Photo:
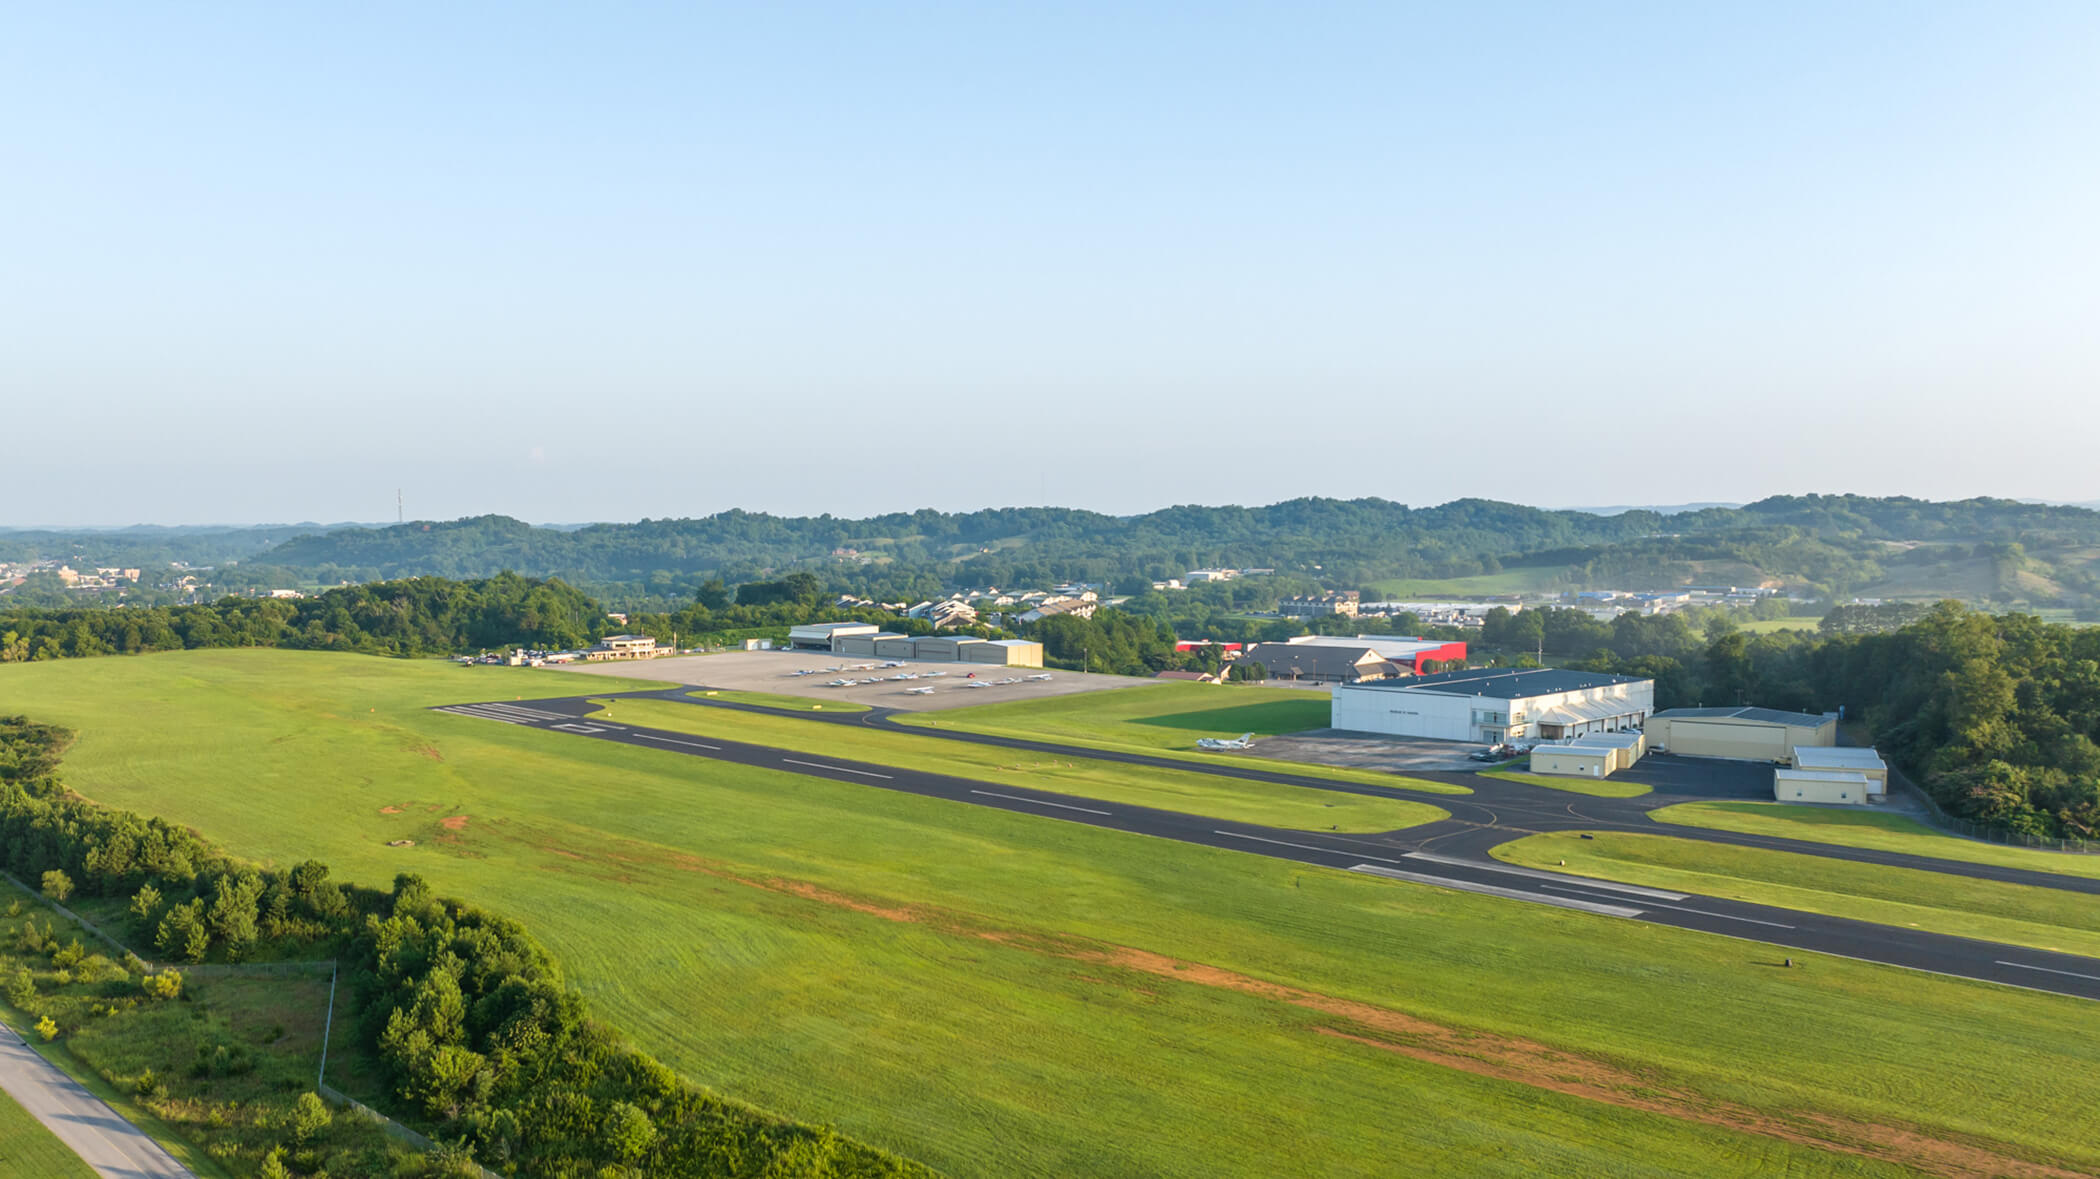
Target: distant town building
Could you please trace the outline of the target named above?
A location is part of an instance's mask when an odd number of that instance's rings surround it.
[[[593,646],[582,652],[582,657],[588,661],[600,661],[650,658],[673,653],[669,648],[660,648],[654,638],[649,636],[623,634],[604,637]]]
[[[1359,612],[1359,595],[1355,590],[1314,595],[1293,595],[1283,598],[1279,604],[1279,612],[1284,618],[1304,619],[1343,615],[1354,616]]]

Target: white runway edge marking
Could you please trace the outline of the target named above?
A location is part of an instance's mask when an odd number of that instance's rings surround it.
[[[1108,816],[1111,812],[1072,805],[973,789],[969,793],[1042,806],[1055,807],[1097,815]]]
[[[634,732],[632,737],[714,751],[720,751],[721,747],[702,743],[667,737],[641,732]]]
[[[2044,972],[2078,978],[2100,981],[2100,975],[2088,974],[2003,960],[1998,960],[1994,964],[2028,970]]]
[[[498,715],[479,713],[462,708],[450,707],[445,707],[437,710],[474,719],[487,719],[515,725],[530,725],[534,723],[530,721],[510,718]]]
[[[1213,834],[1239,839],[1261,842],[1306,850],[1312,850],[1344,857],[1378,860],[1385,863],[1399,863],[1402,861],[1375,856],[1370,856],[1348,849],[1339,849],[1318,845],[1310,845],[1222,830],[1214,830]]]
[[[1554,896],[1420,873],[1407,872],[1368,864],[1359,864],[1348,869],[1351,871],[1480,894],[1582,911],[1602,915],[1631,918],[1639,916],[1643,909]]]
[[[1680,901],[1687,899],[1687,895],[1655,889],[1514,866],[1497,861],[1479,861],[1422,852],[1406,853],[1405,858],[1460,867],[1481,869],[1552,882],[1632,895],[1657,900]]]
[[[791,758],[783,758],[785,763],[805,766],[835,772],[842,772],[889,780],[893,775],[882,774],[840,766],[809,762]]]

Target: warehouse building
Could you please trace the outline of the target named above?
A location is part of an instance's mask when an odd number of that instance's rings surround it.
[[[1860,805],[1869,801],[1869,784],[1864,774],[1839,770],[1805,770],[1780,768],[1774,770],[1774,798],[1779,802]]]
[[[1380,657],[1394,664],[1401,674],[1417,674],[1464,665],[1467,659],[1467,644],[1462,641],[1429,640],[1408,636],[1359,635],[1352,637],[1308,635],[1287,639],[1283,645],[1295,647],[1329,647],[1372,650]]]
[[[1270,679],[1314,683],[1353,683],[1390,678],[1401,674],[1398,666],[1367,646],[1339,646],[1269,642],[1252,645],[1242,656],[1242,661],[1261,665]]]
[[[1603,779],[1638,762],[1646,749],[1644,734],[1638,729],[1590,734],[1576,738],[1564,744],[1538,745],[1532,750],[1530,768],[1534,773]]]
[[[1833,746],[1826,747],[1804,746],[1792,750],[1793,769],[1807,771],[1857,773],[1865,779],[1870,800],[1886,793],[1888,767],[1875,750],[1867,747]]]
[[[1652,712],[1654,680],[1564,669],[1474,669],[1355,684],[1335,685],[1330,722],[1335,729],[1397,736],[1494,743],[1527,740],[1550,741],[1639,728]]]
[[[1656,713],[1645,727],[1651,748],[1676,755],[1776,762],[1789,762],[1795,747],[1833,747],[1836,742],[1836,715],[1800,713],[1754,707],[1729,707],[1721,708],[1678,708]]]
[[[796,650],[836,651],[836,639],[844,637],[876,634],[880,628],[872,624],[848,621],[805,624],[793,627],[789,633],[789,648]]]
[[[857,633],[844,635],[834,639],[830,649],[835,654],[860,658],[871,658],[877,656],[877,646],[884,641],[906,638],[902,633],[874,630],[864,634]]]

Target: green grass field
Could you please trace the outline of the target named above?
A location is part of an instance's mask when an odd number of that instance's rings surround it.
[[[1481,776],[1595,797],[1624,798],[1636,797],[1651,793],[1652,787],[1627,781],[1610,779],[1594,780],[1559,775],[1537,774],[1519,770],[1480,770]]]
[[[0,1179],[95,1179],[96,1173],[7,1094],[0,1090]]]
[[[575,694],[564,674],[256,649],[0,666],[0,706],[80,730],[64,771],[73,787],[103,803],[158,813],[262,861],[328,860],[338,877],[382,886],[401,870],[528,924],[602,1016],[702,1083],[781,1114],[819,1122],[958,1174],[1615,1176],[2029,1174],[2100,1169],[2100,1041],[2073,1033],[2093,1011],[2076,1000],[1801,954],[1790,972],[1761,944],[1621,921],[427,711],[448,701]]]
[[[1236,738],[1247,732],[1259,738],[1328,727],[1332,701],[1325,692],[1252,686],[1162,682],[1120,689],[901,716],[900,722],[914,727],[941,728],[1050,741],[1081,747],[1145,753],[1203,764],[1234,757],[1262,768],[1323,779],[1382,785],[1434,793],[1466,794],[1466,787],[1376,771],[1354,770],[1245,754],[1196,752],[1196,742],[1203,737]]]
[[[1930,872],[1651,835],[1601,832],[1586,840],[1573,831],[1530,836],[1494,849],[1493,855],[1511,863],[1905,927],[2100,958],[2100,907],[2090,895],[2046,888],[1946,876]]]
[[[1819,629],[1820,619],[1805,617],[1791,617],[1775,619],[1750,619],[1737,622],[1737,629],[1752,634],[1766,634],[1790,631],[1801,631],[1814,632]]]
[[[2059,853],[1983,842],[1953,836],[1905,816],[1873,811],[1746,801],[1684,803],[1652,811],[1649,816],[1660,822],[1880,850],[2044,872],[2100,878],[2100,856]]]
[[[1390,831],[1447,818],[1449,813],[1430,804],[1068,757],[1037,754],[876,729],[702,707],[655,699],[601,700],[598,715],[621,722],[860,761],[1262,825],[1310,830],[1357,832]]]
[[[814,700],[802,697],[752,691],[725,689],[700,689],[685,694],[698,698],[710,698],[729,702],[760,706],[793,712],[816,712],[820,711],[853,713],[869,711],[869,706],[845,700]]]

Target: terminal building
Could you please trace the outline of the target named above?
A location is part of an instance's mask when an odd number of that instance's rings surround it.
[[[1335,729],[1397,736],[1491,743],[1526,741],[1548,742],[1640,728],[1653,712],[1654,680],[1565,669],[1474,669],[1334,686],[1330,722]]]
[[[1735,707],[1670,709],[1654,714],[1645,728],[1651,748],[1675,755],[1789,763],[1796,748],[1836,746],[1837,714],[1809,714],[1745,706]]]

